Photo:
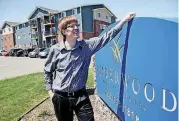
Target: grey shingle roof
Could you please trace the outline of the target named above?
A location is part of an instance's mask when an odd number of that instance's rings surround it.
[[[60,12],[58,10],[54,10],[47,8],[39,6],[36,7],[46,11],[50,13],[55,13]]]
[[[55,10],[43,7],[39,6],[37,6],[35,10],[32,12],[28,18],[29,20],[30,18],[33,14],[34,14],[36,10],[40,9],[48,12],[49,14],[52,13],[52,14],[60,12],[57,10]]]

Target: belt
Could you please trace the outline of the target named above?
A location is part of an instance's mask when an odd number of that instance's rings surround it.
[[[79,97],[83,95],[83,94],[87,94],[86,89],[84,88],[81,89],[74,92],[63,92],[58,90],[54,90],[54,93],[56,93],[64,97]]]

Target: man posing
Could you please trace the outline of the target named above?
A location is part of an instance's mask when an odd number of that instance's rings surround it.
[[[122,27],[126,22],[131,20],[135,15],[135,13],[129,13],[125,18],[121,20],[118,24],[105,33],[100,37],[95,37],[88,40],[78,41],[79,35],[79,25],[77,19],[73,16],[69,16],[65,17],[59,21],[58,27],[60,34],[64,37],[59,42],[51,47],[47,60],[45,64],[44,72],[44,76],[46,84],[46,88],[51,98],[53,103],[56,116],[59,121],[73,121],[73,112],[74,110],[79,121],[94,121],[94,117],[93,110],[88,94],[87,94],[85,85],[88,77],[88,69],[90,64],[91,56],[103,47],[118,34]]]

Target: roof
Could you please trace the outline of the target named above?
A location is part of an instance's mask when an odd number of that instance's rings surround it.
[[[59,11],[57,10],[55,10],[43,7],[37,6],[37,10],[38,8],[48,12],[51,13],[55,13]]]
[[[105,8],[101,8],[93,9],[93,11],[101,9],[106,9],[104,10],[108,11],[108,13],[109,13],[117,19],[117,18],[108,8],[104,7]]]
[[[34,14],[36,10],[40,9],[48,12],[49,14],[52,13],[52,14],[60,12],[57,10],[55,10],[43,7],[39,6],[37,6],[35,10],[29,15],[28,19],[30,19],[30,17]]]
[[[10,25],[12,27],[20,23],[16,22],[5,21],[2,26],[1,28],[2,30],[5,25],[6,24]]]
[[[74,9],[79,7],[83,7],[90,6],[101,5],[105,7],[103,8],[105,8],[116,18],[117,18],[114,13],[110,10],[107,8],[109,7],[107,7],[103,4],[85,4],[87,5],[78,6],[68,9],[60,11],[59,11],[55,14],[59,13],[69,10]],[[99,9],[101,8],[96,8]],[[93,10],[95,10],[94,8]]]

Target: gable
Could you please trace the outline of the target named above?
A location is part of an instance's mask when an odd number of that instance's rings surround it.
[[[2,29],[7,28],[9,28],[11,26],[6,23],[2,26]]]
[[[36,18],[41,16],[49,14],[49,12],[41,9],[39,8],[37,8],[31,15],[29,18],[30,19]]]

